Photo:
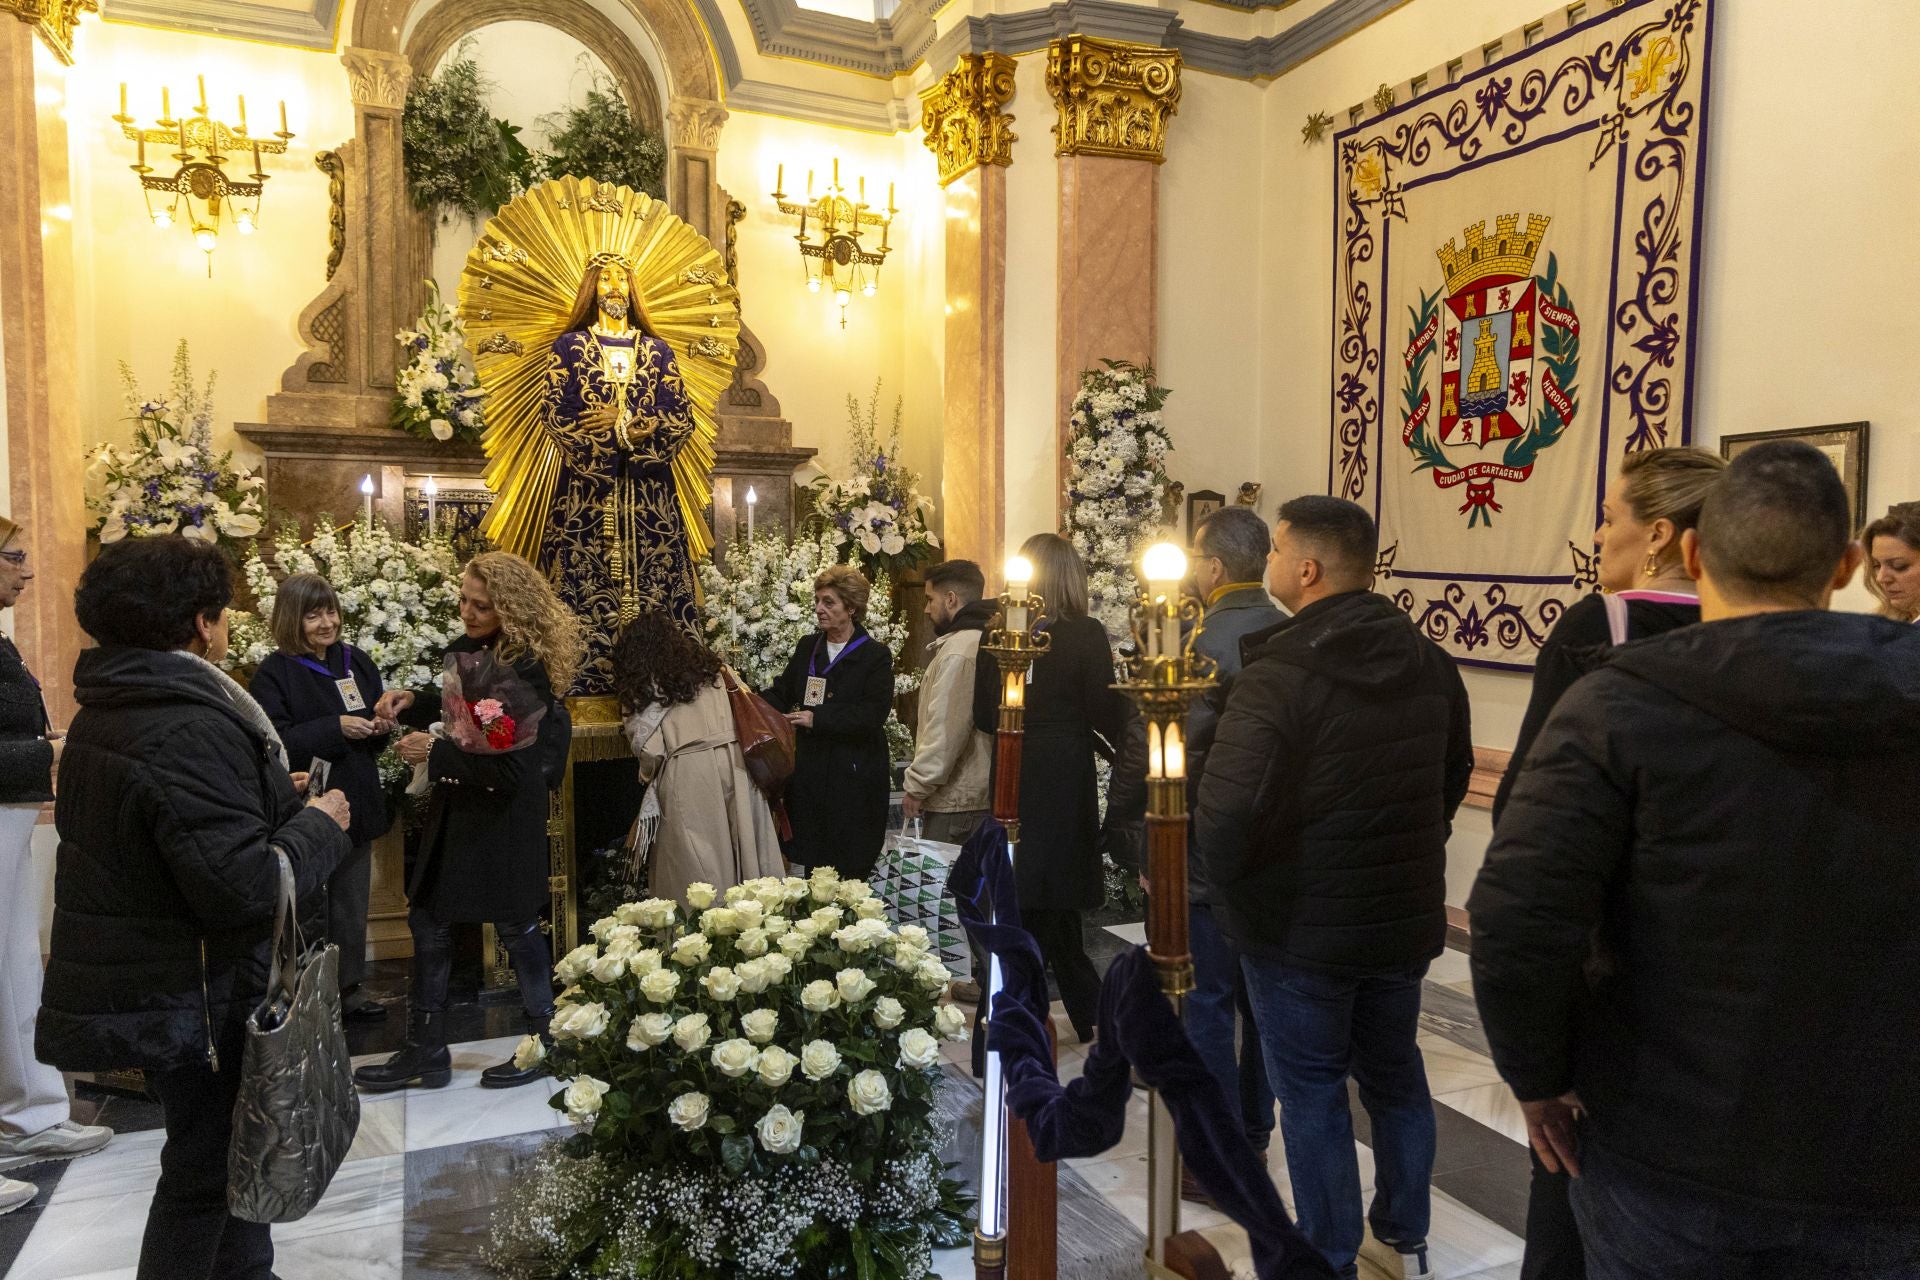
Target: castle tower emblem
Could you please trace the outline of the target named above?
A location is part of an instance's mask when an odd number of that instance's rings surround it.
[[[1540,451],[1557,441],[1575,417],[1572,378],[1577,369],[1578,322],[1552,254],[1542,276],[1535,266],[1553,219],[1549,214],[1497,214],[1490,234],[1485,220],[1471,225],[1435,251],[1445,288],[1420,295],[1404,358],[1408,373],[1401,435],[1417,470],[1430,470],[1441,490],[1464,486],[1469,524],[1491,524],[1496,482],[1523,483]],[[1440,356],[1438,391],[1426,382],[1434,355]]]

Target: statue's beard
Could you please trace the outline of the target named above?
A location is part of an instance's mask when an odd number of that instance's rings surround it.
[[[617,296],[611,296],[601,300],[600,309],[603,314],[610,319],[617,321],[623,320],[628,316],[629,306],[627,298]]]

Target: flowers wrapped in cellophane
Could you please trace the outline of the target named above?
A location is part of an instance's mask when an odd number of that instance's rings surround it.
[[[509,665],[489,650],[448,653],[442,681],[442,720],[445,736],[469,754],[501,754],[534,745],[548,705]]]

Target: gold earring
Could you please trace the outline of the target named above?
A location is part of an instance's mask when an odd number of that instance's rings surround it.
[[[1658,575],[1659,567],[1656,553],[1649,552],[1644,565],[1643,574],[1646,579],[1653,579]]]

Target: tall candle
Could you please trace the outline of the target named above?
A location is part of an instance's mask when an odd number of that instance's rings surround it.
[[[137,143],[138,158],[138,162],[136,167],[140,170],[146,170],[145,148],[145,144],[144,130],[139,135]]]
[[[1147,777],[1157,779],[1169,776],[1166,770],[1161,729],[1159,723],[1150,721],[1148,725],[1148,744]]]
[[[279,102],[280,125],[280,131],[282,135],[289,134],[287,123],[286,105],[283,99]]]
[[[199,92],[199,112],[204,116],[208,111],[204,75],[198,75],[197,79]]]
[[[360,490],[363,496],[363,514],[366,525],[371,528],[373,521],[373,501],[374,485],[370,474],[366,474],[360,485]]]
[[[255,176],[258,177],[263,173],[259,142],[255,140],[252,146],[255,164]]]
[[[187,153],[188,146],[186,120],[183,116],[178,122],[180,148],[182,153]]]
[[[170,89],[163,85],[162,92],[163,107],[161,118],[162,125],[166,123],[171,119],[170,102]]]
[[[777,164],[776,189],[776,195],[784,195],[784,163]]]
[[[239,131],[244,134],[247,130],[246,107],[244,95],[238,95]]]
[[[747,535],[750,542],[754,539],[755,532],[755,516],[757,504],[757,494],[755,488],[750,484],[746,497],[748,522],[747,527]]]
[[[128,88],[126,82],[121,82],[119,88],[119,94],[120,106],[119,115],[124,118],[127,114],[127,104]]]
[[[1167,726],[1164,741],[1164,777],[1171,779],[1180,779],[1185,777],[1184,762],[1184,748],[1181,725],[1176,721]]]
[[[437,535],[437,494],[438,488],[436,479],[430,475],[426,480],[423,487],[427,498],[427,513],[428,533],[429,539]]]
[[[1003,706],[1009,708],[1018,708],[1024,705],[1025,673],[1009,671],[1005,676],[1003,684]]]
[[[891,180],[889,184],[888,203],[888,211],[890,215],[895,212],[895,185]]]

